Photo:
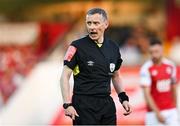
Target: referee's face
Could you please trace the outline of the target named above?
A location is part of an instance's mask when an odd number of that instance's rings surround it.
[[[105,19],[102,15],[97,13],[98,14],[88,15],[86,17],[86,25],[89,35],[91,39],[100,43],[103,42],[100,40],[103,40],[104,34],[105,29],[108,27],[108,23],[107,19]]]

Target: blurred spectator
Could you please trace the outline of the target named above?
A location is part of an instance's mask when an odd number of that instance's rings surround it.
[[[112,40],[118,42],[118,43],[120,47],[124,46],[124,43],[125,45],[127,40],[130,36],[131,38],[132,27],[130,26],[113,26],[109,28],[108,28],[106,32],[106,34],[112,38]]]
[[[137,45],[141,54],[141,58],[139,62],[140,62],[140,64],[144,63],[146,59],[147,60],[149,57],[149,49],[148,51],[149,44],[148,37],[146,35],[142,35],[138,37],[137,40]]]
[[[158,32],[153,31],[153,32],[148,29],[144,26],[146,24],[138,24],[134,26],[129,26],[113,27],[109,28],[107,32],[108,35],[111,36],[112,40],[117,41],[121,49],[122,56],[124,60],[123,64],[129,66],[138,65],[144,63],[149,57],[149,53],[148,49],[149,45],[149,39],[148,41],[149,36],[156,36],[154,35]]]
[[[133,37],[129,37],[122,48],[120,49],[121,51],[123,62],[123,64],[128,66],[133,65],[138,65],[140,62],[141,57],[139,56],[141,56],[140,52],[137,47],[136,41],[138,41]]]
[[[177,57],[180,57],[180,36],[177,36],[176,38],[175,36],[172,42],[172,47],[170,49],[169,55],[172,60],[177,64],[180,65],[180,58]]]
[[[14,92],[16,88],[16,87],[11,78],[12,78],[13,74],[10,68],[7,72],[6,70],[6,73],[4,73],[1,79],[0,86],[0,91],[2,95],[3,101],[5,103],[6,103],[8,99]]]
[[[5,104],[18,87],[22,85],[25,77],[30,71],[34,65],[37,61],[38,58],[36,56],[34,52],[33,47],[32,45],[20,46],[8,45],[10,46],[1,46],[0,49],[0,89],[0,106],[2,106],[2,104]]]

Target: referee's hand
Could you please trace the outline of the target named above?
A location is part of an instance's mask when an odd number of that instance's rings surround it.
[[[125,110],[125,112],[123,113],[125,116],[129,115],[132,111],[131,112],[131,108],[128,101],[123,101],[122,105]]]
[[[65,108],[65,115],[70,117],[71,119],[75,120],[75,116],[79,117],[79,116],[76,111],[74,107],[73,106],[69,106],[66,110]]]

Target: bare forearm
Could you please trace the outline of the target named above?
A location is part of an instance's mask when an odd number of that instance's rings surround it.
[[[129,104],[129,98],[124,91],[124,88],[123,90],[121,79],[118,71],[115,71],[112,78],[112,82],[115,89],[118,95],[119,99],[119,100],[121,103],[126,112],[124,114],[125,116],[130,114],[131,112],[131,108]]]
[[[71,71],[68,67],[67,69],[67,66],[65,66],[62,73],[61,77],[60,82],[61,91],[64,104],[65,103],[70,103],[71,102],[70,93],[70,87],[69,80],[71,75]]]
[[[151,95],[150,94],[149,89],[144,88],[144,93],[145,99],[147,103],[151,110],[152,109],[155,113],[159,113],[160,111],[156,104],[155,103]]]
[[[69,103],[70,101],[70,90],[69,81],[68,83],[67,79],[63,78],[61,78],[60,84],[61,82],[60,87],[61,85],[61,91],[64,104],[65,103]]]
[[[176,91],[177,85],[175,84],[173,85],[172,86],[172,93],[174,102],[177,107],[177,89]]]
[[[113,75],[112,80],[113,85],[118,95],[121,91],[122,93],[124,90],[122,86],[122,84],[120,76],[117,70],[116,73]]]

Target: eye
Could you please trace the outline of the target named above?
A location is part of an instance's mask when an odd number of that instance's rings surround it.
[[[99,25],[99,22],[94,22],[95,25]]]
[[[91,25],[91,22],[87,22],[87,25]]]

